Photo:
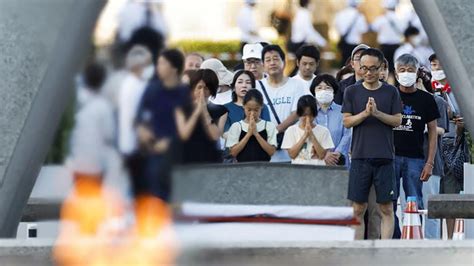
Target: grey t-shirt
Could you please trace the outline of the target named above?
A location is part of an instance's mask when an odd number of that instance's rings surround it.
[[[351,150],[351,155],[352,159],[373,159],[377,158],[390,159],[394,159],[394,149],[393,128],[390,126],[371,116],[353,128],[353,134]],[[375,101],[378,110],[384,113],[391,115],[398,114],[402,112],[401,99],[398,90],[393,86],[383,82],[382,85],[378,90],[369,90],[364,87],[362,83],[357,83],[346,88],[342,109],[342,113],[349,113],[356,115],[365,110],[369,97],[373,97]]]

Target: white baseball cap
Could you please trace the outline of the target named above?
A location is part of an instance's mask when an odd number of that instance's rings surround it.
[[[256,43],[254,44],[248,44],[244,45],[242,59],[245,60],[249,58],[256,58],[261,60],[262,56],[263,47],[260,43]]]
[[[210,69],[214,71],[217,75],[219,80],[219,86],[225,85],[229,85],[232,83],[234,74],[228,70],[223,64],[220,60],[213,58],[205,60],[202,64],[200,68],[203,69]]]

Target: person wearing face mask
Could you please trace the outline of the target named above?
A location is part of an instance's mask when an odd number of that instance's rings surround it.
[[[455,140],[461,140],[461,137],[465,134],[463,118],[462,118],[459,107],[448,82],[442,66],[436,54],[432,54],[429,58],[431,64],[432,86],[435,95],[439,95],[445,99],[448,103],[449,128],[443,136],[441,145],[443,146],[442,150],[448,150],[449,148]],[[448,171],[447,167],[445,167],[443,176],[440,183],[440,194],[459,194],[465,184]],[[455,220],[453,219],[446,219],[448,239],[452,239]]]
[[[431,68],[432,82],[432,87],[436,95],[441,95],[446,96],[445,100],[447,100],[450,107],[450,118],[460,115],[460,110],[456,100],[452,92],[451,87],[448,82],[444,71],[436,54],[432,54],[429,58]]]
[[[127,55],[126,60],[126,67],[128,72],[121,86],[119,94],[118,116],[119,138],[118,142],[119,150],[124,156],[127,156],[134,152],[137,146],[136,134],[134,128],[134,122],[141,99],[148,82],[154,74],[154,68],[152,62],[152,54],[146,47],[137,45],[132,48]]]
[[[396,77],[399,83],[399,91],[402,102],[402,124],[394,129],[395,165],[397,188],[396,193],[397,199],[400,194],[400,179],[402,179],[403,188],[406,197],[413,196],[417,197],[417,204],[420,209],[424,209],[423,197],[422,192],[423,182],[427,181],[433,173],[434,163],[437,147],[437,120],[440,116],[437,105],[433,96],[426,92],[416,88],[417,76],[417,71],[419,67],[419,63],[415,56],[408,54],[404,54],[397,59],[395,64],[396,72]],[[423,147],[425,126],[427,128],[428,134],[428,151],[427,156],[425,156]],[[399,238],[401,235],[398,224],[400,224],[395,214],[395,225],[394,238]],[[397,203],[394,200],[394,213],[396,214]]]
[[[410,54],[416,57],[420,63],[421,66],[428,67],[429,65],[428,57],[433,53],[433,50],[425,45],[422,44],[422,37],[418,28],[412,26],[408,26],[404,33],[404,38],[405,40],[403,45],[402,45],[395,51],[393,59],[395,61],[400,56],[404,54]]]
[[[441,179],[444,174],[444,163],[442,157],[442,136],[449,130],[448,107],[447,102],[440,96],[434,95],[431,86],[431,72],[426,68],[420,67],[418,71],[418,79],[417,88],[429,92],[434,98],[437,105],[440,116],[437,120],[437,134],[438,140],[437,151],[435,157],[435,161],[432,175],[428,181],[424,183],[422,192],[424,196],[423,198],[425,206],[427,206],[428,198],[432,195],[436,195],[440,193],[440,189]],[[440,220],[427,218],[425,221],[424,236],[425,239],[441,239],[441,231]],[[426,157],[429,152],[428,137],[429,139],[428,132],[425,131],[424,138],[424,151]]]
[[[310,91],[317,101],[318,107],[318,113],[315,120],[316,123],[329,129],[335,148],[328,151],[324,159],[326,165],[344,165],[349,166],[348,156],[352,134],[352,130],[344,127],[343,122],[343,117],[341,111],[341,106],[334,103],[334,95],[339,88],[336,80],[332,75],[326,74],[319,74],[313,81],[310,87]]]

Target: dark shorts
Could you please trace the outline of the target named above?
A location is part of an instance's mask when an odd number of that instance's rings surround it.
[[[457,178],[452,175],[446,175],[441,178],[440,185],[440,194],[459,194],[463,189],[463,182],[460,182]]]
[[[374,185],[376,194],[376,202],[382,204],[391,202],[396,199],[396,195],[395,191],[396,185],[394,161],[390,159],[352,159],[349,177],[348,199],[354,202],[360,203],[364,203],[368,202],[368,198],[371,186]]]

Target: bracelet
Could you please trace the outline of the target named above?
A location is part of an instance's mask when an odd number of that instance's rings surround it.
[[[432,167],[430,168],[434,168],[434,164],[428,162],[424,163],[428,165]]]

